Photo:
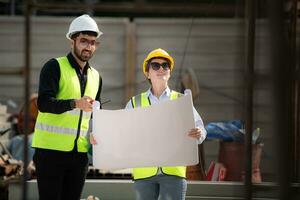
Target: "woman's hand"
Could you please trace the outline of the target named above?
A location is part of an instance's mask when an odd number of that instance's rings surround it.
[[[97,143],[97,142],[94,137],[92,133],[90,133],[90,142],[92,145],[96,145]]]
[[[201,136],[201,132],[200,128],[197,127],[195,128],[190,129],[189,133],[188,131],[188,136],[196,139],[199,140]]]

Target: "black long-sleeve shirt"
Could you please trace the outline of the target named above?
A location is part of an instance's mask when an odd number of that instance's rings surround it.
[[[59,64],[57,60],[53,58],[46,63],[45,64],[42,69],[40,75],[39,85],[38,100],[37,102],[39,111],[51,113],[56,114],[60,114],[64,112],[68,111],[72,109],[70,103],[72,99],[60,100],[56,98],[59,88],[60,73],[60,69]],[[88,61],[85,66],[82,73],[81,73],[79,64],[77,63],[75,59],[70,52],[67,57],[72,67],[75,69],[80,82],[81,95],[83,97],[87,81],[87,69],[90,67]],[[95,100],[100,101],[100,96],[102,88],[102,79],[100,75],[99,88]]]

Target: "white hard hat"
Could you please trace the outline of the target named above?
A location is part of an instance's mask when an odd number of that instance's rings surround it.
[[[71,22],[68,33],[66,35],[67,38],[71,40],[71,36],[76,33],[78,32],[87,31],[91,31],[97,33],[97,39],[100,35],[104,34],[100,31],[99,31],[98,27],[94,19],[92,19],[89,15],[85,14],[76,18]]]

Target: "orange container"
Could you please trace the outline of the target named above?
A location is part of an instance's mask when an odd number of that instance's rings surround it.
[[[243,143],[235,142],[227,142],[221,141],[220,143],[219,154],[219,159],[218,157],[219,162],[223,163],[227,170],[227,175],[226,173],[225,181],[243,181],[244,177],[245,161],[245,146]],[[254,183],[258,183],[262,181],[261,177],[260,168],[260,164],[262,148],[263,144],[253,144],[252,147],[252,182]]]

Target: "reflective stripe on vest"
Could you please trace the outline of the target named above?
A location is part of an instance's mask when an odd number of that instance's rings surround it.
[[[134,180],[143,179],[151,177],[156,175],[158,171],[158,167],[146,167],[144,168],[133,168],[133,176]],[[151,105],[150,99],[147,97],[147,93],[145,92],[133,97],[132,96],[131,102],[133,106],[133,108],[140,107],[146,107]],[[164,174],[178,176],[184,178],[186,177],[186,167],[184,166],[175,166],[173,167],[162,167],[161,169]],[[172,100],[176,99],[181,96],[182,96],[182,94],[175,91],[171,91],[170,100]]]
[[[32,144],[33,147],[63,151],[71,151],[74,147],[77,134],[79,131],[79,136],[77,142],[77,148],[78,152],[87,152],[89,144],[88,141],[87,134],[91,112],[84,112],[79,109],[75,109],[59,114],[47,113],[39,112],[36,123]],[[57,59],[60,69],[59,91],[58,89],[57,99],[77,99],[81,98],[80,83],[75,69],[70,64],[67,57],[61,57]],[[87,70],[87,81],[84,96],[90,96],[91,98],[95,98],[97,94],[99,86],[99,73],[92,67]],[[80,126],[80,130],[78,130],[79,124]]]

